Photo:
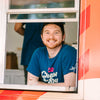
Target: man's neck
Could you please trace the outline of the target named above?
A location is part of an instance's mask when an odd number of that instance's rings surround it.
[[[52,49],[48,48],[47,48],[49,56],[49,58],[52,58],[56,56],[59,52],[62,46],[63,45],[61,45],[57,47]]]

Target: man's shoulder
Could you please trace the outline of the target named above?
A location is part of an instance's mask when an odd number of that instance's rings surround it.
[[[69,53],[67,54],[73,53],[71,54],[76,53],[76,49],[73,47],[69,45],[65,44],[64,44],[62,48],[62,52],[65,54],[66,54]]]
[[[46,49],[46,47],[40,47],[36,49],[35,52],[38,53],[44,52]]]
[[[63,49],[75,50],[77,50],[75,48],[70,45],[64,44],[63,47]]]
[[[34,57],[39,59],[45,55],[45,52],[46,48],[44,47],[40,47],[36,49],[33,53],[33,57]]]

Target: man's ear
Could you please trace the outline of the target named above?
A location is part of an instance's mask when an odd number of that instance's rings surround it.
[[[43,41],[43,34],[41,34],[41,38]]]
[[[62,38],[63,38],[63,42],[65,39],[65,33]]]

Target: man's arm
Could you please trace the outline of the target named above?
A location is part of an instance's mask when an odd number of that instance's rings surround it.
[[[70,87],[68,86],[73,87],[75,87],[76,83],[75,85],[76,81],[76,74],[72,72],[68,74],[64,75],[64,82],[62,83],[47,83],[41,82],[39,81],[39,77],[36,76],[31,74],[31,73],[28,72],[28,83],[26,84],[31,85],[38,85],[51,86],[63,86]]]
[[[23,26],[25,24],[21,23],[15,23],[14,30],[21,35],[24,35],[24,32],[25,30]]]
[[[71,87],[75,87],[76,85],[76,74],[73,72],[71,72],[65,75],[64,76],[64,82],[68,88],[70,86]]]

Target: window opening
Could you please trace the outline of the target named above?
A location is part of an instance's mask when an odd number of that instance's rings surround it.
[[[79,4],[78,0],[64,0],[65,1],[61,2],[63,0],[58,0],[60,2],[58,3],[57,1],[57,5],[61,5],[61,7],[57,6],[55,6],[51,7],[50,4],[52,3],[56,4],[56,2],[56,0],[49,0],[47,3],[43,4],[40,1],[42,0],[36,0],[40,2],[36,2],[34,1],[32,5],[33,5],[36,3],[37,3],[35,9],[30,9],[31,3],[26,5],[24,0],[10,0],[10,4],[9,8],[7,12],[8,18],[7,31],[6,48],[6,67],[4,76],[5,76],[4,80],[4,84],[15,84],[15,86],[5,85],[4,88],[10,88],[14,89],[16,88],[20,89],[37,90],[45,90],[45,89],[48,91],[65,91],[63,92],[70,91],[75,92],[77,90],[77,86],[73,88],[72,86],[71,89],[69,86],[68,88],[62,87],[52,87],[54,88],[48,87],[47,89],[45,87],[41,87],[39,88],[36,86],[31,89],[30,86],[26,86],[24,82],[23,75],[24,75],[22,72],[24,67],[20,66],[21,52],[22,48],[23,37],[19,36],[14,31],[14,24],[17,22],[24,22],[29,23],[36,22],[65,22],[65,32],[68,33],[66,36],[65,42],[74,47],[78,50],[78,25],[79,15],[78,17],[79,9],[77,5],[76,7],[76,2]],[[21,15],[31,16],[31,17],[22,18],[18,19],[18,15],[20,14]],[[22,3],[19,3],[17,6],[13,3],[17,1],[17,2],[23,2],[22,5],[19,5]],[[37,16],[35,20],[35,18],[31,19],[32,15],[33,17],[34,15]],[[10,69],[8,65],[9,65],[8,62],[9,62],[12,61],[10,62],[15,64],[10,64]],[[19,84],[23,84],[21,88],[19,88]],[[17,76],[11,77],[13,76],[12,74],[14,73]],[[26,0],[28,3],[32,0]],[[24,5],[25,8],[22,8],[23,4]],[[18,75],[18,72],[22,74]],[[21,80],[22,80],[21,83],[19,83],[20,81]],[[15,68],[11,68],[11,66],[13,67]],[[40,5],[37,4],[40,3]],[[46,6],[49,5],[49,7]],[[10,61],[7,60],[10,59]],[[3,84],[2,87],[3,89]],[[66,1],[66,3],[64,2]],[[13,73],[11,72],[13,71]],[[17,81],[18,79],[19,81]],[[69,91],[69,87],[70,89]],[[48,20],[49,18],[49,21]],[[15,34],[17,35],[14,35]]]

